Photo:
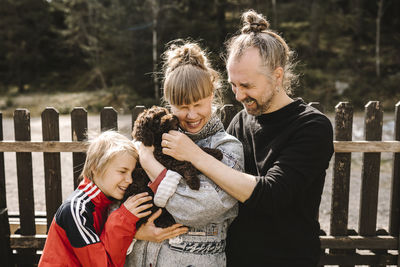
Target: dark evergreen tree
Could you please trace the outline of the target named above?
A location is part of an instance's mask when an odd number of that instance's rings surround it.
[[[301,75],[299,87],[295,89],[295,96],[301,96],[307,101],[320,101],[326,106],[331,106],[339,100],[348,100],[360,108],[369,99],[386,101],[390,107],[399,99],[400,93],[397,87],[400,82],[400,35],[398,29],[400,25],[400,2],[391,0],[377,1],[355,0],[348,1],[340,0],[272,0],[268,1],[250,0],[144,0],[1,0],[0,5],[0,89],[5,92],[12,88],[18,88],[20,92],[39,90],[91,90],[101,88],[113,92],[111,102],[118,101],[121,95],[129,95],[130,107],[147,98],[152,98],[161,93],[160,83],[161,61],[160,56],[170,41],[179,38],[196,40],[209,51],[214,66],[224,74],[225,70],[224,60],[220,56],[224,51],[224,42],[239,30],[241,13],[250,8],[264,14],[271,23],[271,28],[281,34],[297,54],[297,70]],[[227,101],[234,102],[232,93],[228,93]],[[376,29],[378,16],[380,29]],[[379,58],[376,51],[379,42]]]

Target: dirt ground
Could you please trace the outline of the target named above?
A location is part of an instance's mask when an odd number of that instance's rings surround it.
[[[377,228],[388,229],[388,217],[390,205],[390,194],[392,166],[392,153],[382,153],[379,193]],[[360,196],[360,189],[362,157],[362,153],[353,153],[352,158],[350,192],[349,219],[349,228],[358,230],[358,219]],[[5,157],[7,202],[10,212],[18,212],[18,199],[16,171],[15,154],[6,152]],[[42,153],[32,152],[33,162],[34,192],[35,211],[45,211],[44,188],[43,157]],[[327,175],[320,210],[320,219],[321,227],[325,232],[329,233],[329,225],[331,205],[332,168],[327,169]],[[61,153],[62,184],[63,200],[73,191],[72,153]],[[393,140],[394,118],[392,113],[384,113],[383,140]],[[60,116],[60,140],[71,140],[70,118],[67,114]],[[355,114],[353,126],[353,140],[363,140],[363,114],[359,114]],[[31,137],[32,141],[41,141],[41,122],[40,117],[33,117],[31,120]],[[3,118],[4,140],[14,140],[14,135],[13,122],[11,118]],[[130,133],[130,115],[121,115],[118,122],[119,130],[128,137]],[[100,120],[98,116],[89,116],[88,120],[89,132],[100,132]],[[333,121],[333,115],[329,115],[330,119]]]

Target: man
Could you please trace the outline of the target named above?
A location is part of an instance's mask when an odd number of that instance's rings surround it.
[[[163,136],[163,152],[180,160],[187,160],[223,189],[241,202],[238,216],[229,228],[226,251],[228,266],[317,266],[320,252],[319,227],[317,216],[326,173],[333,150],[333,133],[331,123],[325,116],[315,109],[306,105],[301,99],[289,98],[290,86],[296,76],[291,71],[291,52],[286,43],[279,35],[268,29],[269,25],[263,16],[253,11],[248,11],[242,15],[244,25],[240,34],[232,38],[227,44],[227,68],[229,81],[236,98],[246,107],[234,117],[228,129],[229,133],[236,137],[243,143],[245,159],[245,173],[238,172],[225,166],[199,149],[183,134],[173,131]]]

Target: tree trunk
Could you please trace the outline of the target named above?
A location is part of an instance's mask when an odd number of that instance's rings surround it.
[[[378,8],[376,22],[376,73],[377,77],[380,77],[380,33],[381,19],[383,11],[382,10],[383,4],[383,0],[379,0],[378,3]]]
[[[225,16],[226,4],[227,6],[226,0],[218,0],[216,1],[217,7],[217,26],[219,29],[218,43],[223,43],[227,34],[225,24]]]
[[[108,87],[102,71],[101,71],[100,67],[95,67],[95,75],[98,76],[102,85],[102,88],[106,90],[107,91],[108,91]]]
[[[158,0],[151,0],[152,11],[152,20],[153,24],[152,31],[152,43],[153,69],[153,73],[154,93],[155,99],[158,100],[160,99],[159,86],[157,76],[157,41],[158,43],[157,36],[157,31],[158,15],[160,7],[159,6]]]
[[[364,15],[363,17],[364,12],[363,10],[364,0],[351,0],[350,5],[350,12],[354,18],[353,22],[352,44],[351,49],[347,52],[354,58],[350,62],[353,70],[354,70],[356,76],[363,75],[361,70],[364,65],[365,58],[364,51],[360,49],[363,40],[362,39],[363,29],[365,26],[363,25]]]
[[[274,30],[278,29],[277,28],[278,23],[277,19],[278,20],[276,5],[276,0],[272,0],[272,6],[273,18],[272,25]]]
[[[310,35],[310,39],[309,54],[312,56],[316,55],[316,54],[319,49],[320,26],[321,16],[321,6],[319,0],[313,0],[311,5],[311,9],[310,28],[311,28]]]

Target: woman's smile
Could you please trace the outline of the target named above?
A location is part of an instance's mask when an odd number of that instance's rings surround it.
[[[213,95],[199,100],[193,103],[184,105],[171,105],[171,109],[172,113],[178,117],[180,123],[180,127],[185,131],[192,133],[196,133],[200,131],[209,120],[211,117],[212,109],[211,111]]]
[[[197,128],[201,125],[202,120],[200,119],[201,120],[192,121],[188,121],[184,123],[188,126],[186,127],[193,130]]]

